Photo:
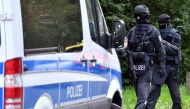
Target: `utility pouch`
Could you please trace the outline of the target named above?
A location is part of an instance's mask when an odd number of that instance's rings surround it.
[[[139,77],[146,75],[147,72],[149,68],[149,60],[150,62],[149,56],[145,54],[144,58],[140,60],[134,62],[134,69],[136,73],[136,76]]]

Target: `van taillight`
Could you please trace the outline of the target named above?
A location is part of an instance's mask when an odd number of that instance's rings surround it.
[[[23,99],[23,91],[21,75],[22,71],[22,59],[20,58],[14,58],[16,59],[12,59],[5,62],[5,69],[4,67],[5,73],[5,80],[4,97],[4,109],[22,109]]]

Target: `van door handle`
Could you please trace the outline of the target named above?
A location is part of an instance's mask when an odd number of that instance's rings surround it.
[[[79,60],[83,63],[87,63],[87,60],[84,56],[83,54],[83,57]]]
[[[84,56],[83,54],[83,57],[79,60],[82,62],[82,66],[85,67],[87,65],[87,61],[88,61]]]
[[[90,62],[92,63],[96,63],[97,61],[97,59],[91,59]]]
[[[81,62],[86,63],[87,61],[87,59],[80,59]]]
[[[97,60],[94,55],[93,58],[89,61],[92,63],[96,63],[97,61]]]
[[[93,55],[93,59],[89,60],[90,62],[93,66],[94,68],[96,66],[97,60]]]

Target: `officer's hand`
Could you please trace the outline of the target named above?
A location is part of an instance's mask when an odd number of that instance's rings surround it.
[[[143,52],[133,52],[132,55],[136,61],[137,60],[144,59],[145,55],[145,53]]]
[[[160,74],[160,77],[162,77],[166,75],[166,72],[165,65],[160,65],[160,72],[159,70]]]
[[[126,50],[127,54],[132,55],[133,52],[129,50]]]
[[[121,51],[122,57],[126,57],[127,55],[127,53],[125,49],[122,49]]]

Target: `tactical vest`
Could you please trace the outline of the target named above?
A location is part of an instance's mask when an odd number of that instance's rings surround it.
[[[156,32],[154,27],[149,25],[150,24],[146,24],[144,25],[139,25],[143,27],[140,27],[136,26],[132,28],[129,34],[129,38],[128,36],[129,42],[129,47],[131,51],[136,52],[143,52],[145,53],[145,57],[143,59],[139,60],[134,59],[135,69],[137,77],[145,75],[148,70],[149,70],[150,62],[153,63],[152,61],[154,60],[155,52],[153,41],[153,36],[155,35],[155,31]]]
[[[154,42],[153,39],[153,38],[156,33],[155,34],[156,30],[153,26],[151,26],[149,25],[146,31],[142,31],[142,32],[137,31],[136,26],[134,28],[133,27],[129,36],[129,47],[131,51],[136,52],[144,52],[151,57],[155,55],[155,46],[153,42]]]
[[[161,32],[162,39],[172,44],[174,44],[178,41],[176,41],[177,38],[175,37],[179,36],[176,34],[179,34],[177,30],[170,26],[168,28],[164,29],[160,29],[160,34]],[[173,54],[166,50],[166,56],[167,54],[166,63],[171,64],[180,64],[181,60],[182,56],[181,58],[181,51],[177,51],[179,52],[177,54]]]

